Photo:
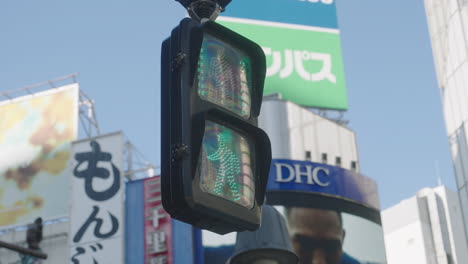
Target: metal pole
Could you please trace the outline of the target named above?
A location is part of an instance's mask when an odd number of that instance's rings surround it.
[[[0,248],[6,248],[23,254],[32,256],[38,258],[43,259],[47,259],[48,255],[44,253],[37,250],[33,250],[28,248],[26,248],[13,244],[8,243],[6,242],[0,241]]]

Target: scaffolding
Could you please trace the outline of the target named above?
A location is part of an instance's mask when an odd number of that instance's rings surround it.
[[[7,101],[12,100],[18,97],[32,95],[42,92],[46,90],[55,89],[62,86],[72,84],[78,83],[77,80],[78,73],[73,73],[65,76],[39,83],[34,84],[24,87],[18,89],[0,92],[0,98]],[[99,125],[96,116],[95,112],[94,101],[89,98],[84,92],[80,90],[79,93],[79,114],[80,126],[87,137],[91,137],[96,136],[100,134]]]

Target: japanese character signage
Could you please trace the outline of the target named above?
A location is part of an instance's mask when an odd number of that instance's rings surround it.
[[[160,175],[156,177],[150,178],[144,180],[144,223],[145,245],[145,264],[173,264],[172,255],[172,242],[171,237],[172,231],[170,215],[164,211],[161,198],[161,180]]]
[[[48,220],[67,216],[69,207],[68,202],[68,189],[63,187],[69,184],[69,177],[67,166],[71,157],[71,149],[72,141],[76,140],[78,127],[78,107],[79,89],[78,84],[72,84],[41,92],[0,102],[0,227],[24,225],[33,221],[38,217]]]
[[[72,194],[70,220],[70,263],[77,264],[91,263],[96,264],[114,264],[123,263],[124,257],[123,238],[124,234],[123,211],[123,198],[124,190],[122,167],[123,169],[123,134],[115,133],[88,140],[75,142],[73,146],[72,178],[71,183]]]
[[[235,31],[258,43],[264,50],[267,60],[267,74],[264,91],[265,94],[280,93],[283,98],[304,106],[342,110],[348,109],[341,48],[341,42],[338,27],[335,2],[331,0],[260,0],[255,1],[245,0],[238,0],[232,2],[223,14],[217,21]]]

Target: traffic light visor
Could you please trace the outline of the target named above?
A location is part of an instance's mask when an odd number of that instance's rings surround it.
[[[205,126],[205,133],[203,139],[199,168],[200,172],[200,186],[202,191],[225,199],[243,206],[250,209],[253,208],[255,199],[255,185],[252,164],[252,152],[245,136],[227,127],[208,120]]]
[[[200,52],[194,84],[201,99],[208,101],[224,108],[246,119],[250,118],[252,100],[251,96],[252,82],[251,78],[252,74],[251,60],[247,54],[229,43],[222,40],[206,32],[203,35],[203,40]]]

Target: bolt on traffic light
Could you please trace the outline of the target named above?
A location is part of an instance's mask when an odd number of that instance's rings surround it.
[[[254,230],[259,226],[271,159],[271,147],[267,134],[257,127],[257,118],[260,111],[266,67],[265,56],[260,46],[244,37],[212,21],[201,24],[186,17],[172,32],[171,37],[164,41],[162,47],[162,67],[161,120],[162,196],[164,208],[172,217],[205,229],[222,234],[235,231]]]

